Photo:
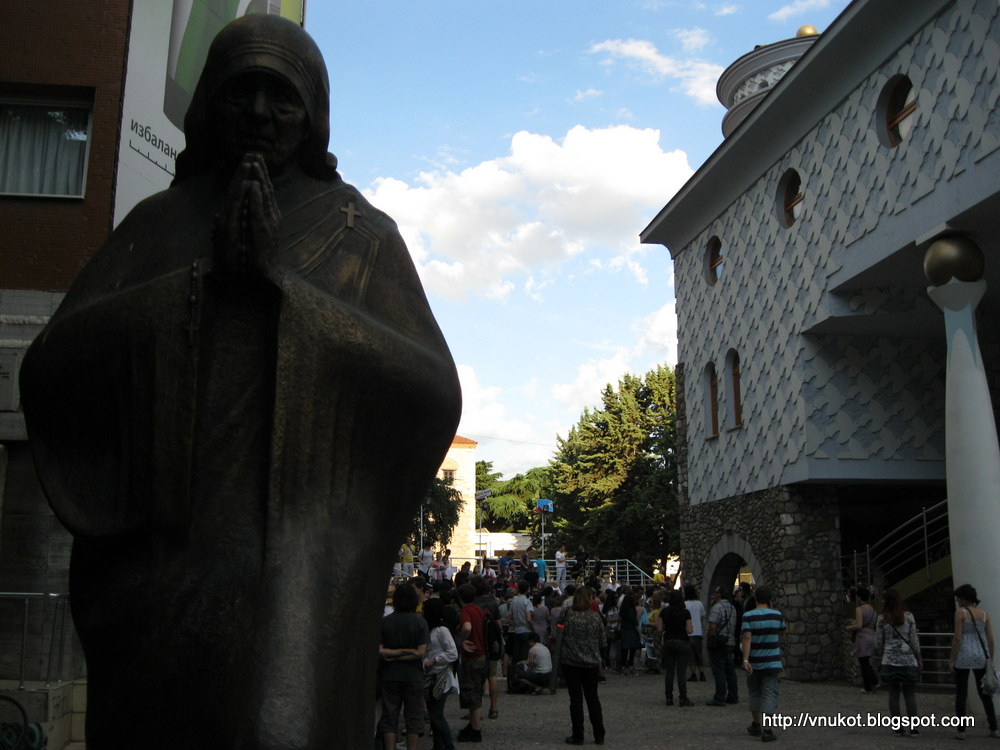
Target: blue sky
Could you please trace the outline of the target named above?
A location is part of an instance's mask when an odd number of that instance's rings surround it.
[[[722,141],[720,125],[724,110],[715,97],[715,83],[724,68],[757,45],[789,38],[805,23],[823,31],[848,4],[847,0],[504,0],[357,0],[352,3],[308,1],[305,25],[323,51],[331,76],[331,150],[338,156],[342,174],[396,220],[414,258],[432,306],[459,367],[465,405],[459,433],[479,441],[478,455],[507,477],[545,463],[585,407],[598,405],[601,388],[627,372],[642,374],[660,363],[677,363],[672,266],[665,248],[639,245],[638,234]]]

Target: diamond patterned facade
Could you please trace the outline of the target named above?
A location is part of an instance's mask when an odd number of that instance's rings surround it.
[[[946,349],[942,314],[929,299],[922,264],[925,249],[940,236],[958,233],[978,244],[985,254],[987,294],[978,308],[979,339],[995,411],[1000,393],[1000,124],[1000,8],[994,0],[923,0],[919,4],[855,0],[780,79],[642,233],[642,241],[665,245],[673,258],[679,334],[678,388],[682,563],[684,579],[706,592],[714,585],[730,585],[740,571],[768,584],[790,623],[785,668],[792,679],[823,679],[847,676],[857,666],[842,627],[845,589],[862,580],[843,560],[945,498],[945,395]],[[928,614],[917,614],[921,631],[948,631],[951,621],[938,617],[947,592],[930,588],[921,571],[898,570],[883,583],[901,587],[920,577],[903,598],[928,596]],[[716,237],[722,266],[708,267]],[[738,391],[729,365],[735,352],[739,363]],[[718,429],[713,429],[713,392]]]
[[[1000,59],[996,2],[961,2],[926,28],[888,59],[675,257],[680,359],[688,366],[689,484],[692,504],[731,496],[803,479],[943,477],[944,345],[935,308],[921,288],[878,287],[838,290],[833,281],[853,257],[864,253],[863,240],[889,234],[936,189],[948,190],[970,168],[1000,147],[997,113]],[[902,72],[909,76],[920,100],[909,140],[897,149],[882,145],[874,126],[880,91],[891,77]],[[707,438],[708,400],[693,394],[706,386],[696,375],[711,361],[720,373],[719,413],[726,414],[733,393],[722,373],[726,354],[732,348],[741,356],[743,427]],[[778,217],[776,185],[789,167],[801,174],[804,199],[800,218],[787,229]],[[706,283],[706,246],[713,235],[723,242],[724,273],[716,285]],[[936,320],[933,329],[915,328],[892,336],[878,335],[881,317]],[[853,336],[822,333],[853,317],[859,324]],[[911,261],[919,268],[920,253],[910,252]]]

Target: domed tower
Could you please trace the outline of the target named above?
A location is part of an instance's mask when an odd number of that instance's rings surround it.
[[[740,57],[723,72],[717,84],[717,97],[728,110],[722,121],[723,134],[727,138],[816,40],[819,33],[813,26],[807,25],[799,28],[794,38],[756,47],[750,52]]]

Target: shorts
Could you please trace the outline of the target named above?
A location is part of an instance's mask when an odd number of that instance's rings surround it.
[[[751,712],[760,712],[767,715],[774,714],[776,710],[780,691],[781,670],[771,669],[769,670],[757,670],[747,675],[746,679],[749,697],[749,708]]]
[[[403,709],[406,730],[406,734],[420,734],[424,732],[424,718],[423,714],[424,700],[422,681],[409,682],[395,681],[382,681],[381,685],[382,693],[382,713],[377,727],[381,733],[397,733],[400,708]]]
[[[468,661],[462,661],[459,668],[460,708],[475,709],[482,707],[483,685],[489,676],[488,667],[488,662],[485,655]]]

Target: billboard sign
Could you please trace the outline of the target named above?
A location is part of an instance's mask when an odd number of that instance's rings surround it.
[[[168,187],[173,177],[175,158],[184,146],[183,121],[212,39],[224,25],[238,17],[255,13],[279,14],[301,24],[304,19],[304,0],[134,0],[124,92],[115,199],[114,226],[118,224],[140,200]]]

